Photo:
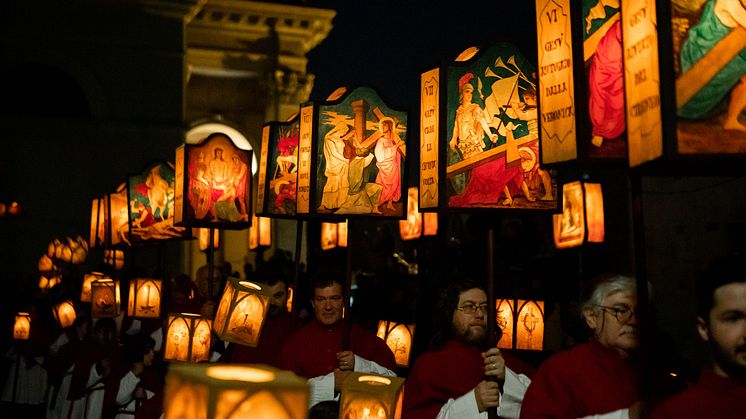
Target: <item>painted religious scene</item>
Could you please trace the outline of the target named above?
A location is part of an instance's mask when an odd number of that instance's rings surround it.
[[[406,186],[404,182],[407,132],[407,113],[393,110],[387,106],[373,89],[362,87],[350,92],[336,104],[320,106],[318,115],[316,157],[317,161],[315,204],[318,214],[351,215],[367,215],[402,218],[406,210]]]
[[[243,229],[250,225],[249,209],[250,203],[251,174],[250,170],[251,152],[237,148],[228,136],[220,133],[210,135],[203,143],[196,145],[187,144],[183,148],[177,149],[176,176],[177,187],[176,192],[176,224],[180,226],[179,211],[179,202],[183,202],[184,224],[188,226],[207,227],[226,229]],[[183,196],[179,188],[181,176],[185,176]],[[185,158],[186,162],[183,168],[178,167]],[[185,157],[179,155],[185,152]]]
[[[583,42],[584,66],[588,92],[588,124],[591,130],[590,144],[585,145],[590,158],[627,158],[626,144],[625,95],[620,0],[582,0],[583,18]]]
[[[679,152],[684,154],[717,153],[746,153],[746,62],[746,4],[738,0],[672,0],[671,7],[674,65],[676,77],[676,94],[678,146]]]
[[[481,52],[464,64],[458,63],[447,68],[447,96],[445,152],[447,156],[447,186],[448,206],[452,208],[513,208],[543,210],[556,210],[556,185],[549,172],[539,167],[538,119],[536,93],[536,70],[511,44],[499,44]]]
[[[297,205],[296,195],[298,171],[298,148],[300,119],[296,117],[293,121],[287,124],[273,124],[269,126],[267,153],[268,153],[266,167],[265,204],[266,212],[259,212],[259,216],[265,214],[272,216],[295,216]],[[266,149],[263,144],[262,153]]]
[[[182,227],[175,227],[173,222],[174,218],[174,193],[175,171],[172,163],[161,162],[151,166],[141,173],[129,177],[128,184],[128,192],[130,235],[130,243],[139,244],[160,240],[186,238],[190,237],[188,230]]]

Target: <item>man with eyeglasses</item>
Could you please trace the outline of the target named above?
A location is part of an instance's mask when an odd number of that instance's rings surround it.
[[[313,297],[311,302],[314,312],[314,319],[308,324],[294,332],[287,340],[283,347],[280,361],[283,368],[309,379],[310,390],[309,407],[323,401],[337,399],[343,381],[352,372],[362,372],[395,377],[396,364],[394,355],[384,341],[371,332],[355,324],[350,325],[350,348],[343,348],[343,335],[347,320],[343,318],[343,290],[342,281],[331,276],[324,275],[316,278],[313,285]]]
[[[513,369],[506,367],[506,361],[513,368],[519,366],[528,373],[531,368],[504,354],[496,347],[486,349],[487,335],[487,295],[477,283],[466,280],[451,283],[443,292],[436,307],[435,325],[437,329],[431,341],[431,350],[418,357],[406,382],[403,404],[403,417],[415,419],[449,418],[456,419],[487,418],[489,409],[496,408],[499,416],[506,418],[518,418],[521,400],[530,380],[526,375],[516,373]]]
[[[633,360],[639,347],[639,334],[637,316],[637,289],[635,279],[620,275],[596,277],[586,289],[582,315],[593,336],[590,342],[580,344],[568,350],[554,355],[542,364],[527,391],[521,411],[521,418],[583,418],[589,416],[608,419],[639,418],[641,406],[638,388],[638,370]]]
[[[655,419],[682,418],[703,418],[707,417],[726,419],[743,418],[746,414],[746,270],[743,263],[743,255],[736,254],[726,258],[714,261],[699,280],[697,288],[697,326],[700,337],[710,345],[712,356],[712,364],[710,368],[703,369],[697,383],[681,393],[662,403],[653,413],[651,417]]]

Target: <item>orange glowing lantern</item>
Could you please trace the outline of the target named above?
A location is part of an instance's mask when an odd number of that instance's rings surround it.
[[[423,213],[423,232],[424,236],[433,236],[437,235],[438,229],[438,214],[433,212]]]
[[[76,318],[75,310],[73,304],[71,300],[66,300],[54,306],[53,313],[55,318],[62,328],[70,327],[74,322]]]
[[[269,295],[267,289],[256,283],[240,280],[236,278],[229,278],[219,304],[213,325],[213,329],[221,340],[254,347],[257,345],[269,305]]]
[[[42,255],[38,262],[37,267],[38,265],[38,270],[43,273],[47,272],[51,272],[55,270],[55,267],[53,262],[51,258],[45,254],[43,255]]]
[[[575,181],[563,185],[563,212],[553,216],[554,245],[559,249],[581,246],[585,241],[597,243],[604,242],[604,222],[602,188],[600,184]]]
[[[398,366],[403,367],[408,367],[409,365],[412,342],[415,329],[415,324],[409,325],[401,323],[392,322],[387,320],[380,320],[378,325],[377,336],[384,340],[394,354]]]
[[[89,248],[103,247],[108,243],[110,232],[108,207],[109,205],[109,200],[105,198],[93,198],[92,203],[90,225]]]
[[[26,312],[19,312],[15,317],[15,321],[13,329],[13,339],[20,340],[29,340],[31,318],[30,314]]]
[[[347,247],[347,221],[340,223],[330,223],[322,222],[321,227],[321,250],[329,250],[339,246],[340,247]]]
[[[501,331],[501,337],[497,344],[498,348],[502,348],[513,349],[514,324],[514,304],[513,300],[505,299],[498,299],[496,303],[496,322]]]
[[[53,274],[48,276],[42,275],[40,278],[38,286],[41,290],[45,292],[52,288],[61,282],[61,278],[58,274]]]
[[[518,300],[517,309],[516,328],[518,332],[516,338],[516,349],[539,350],[543,350],[544,324],[544,302],[531,300]]]
[[[128,311],[128,316],[143,318],[159,318],[161,310],[161,297],[162,281],[158,279],[142,278],[137,278],[130,281]]]
[[[210,228],[200,228],[196,229],[197,233],[199,249],[203,251],[207,250],[209,243]],[[220,244],[219,237],[219,230],[214,230],[213,237],[213,249],[218,249]]]
[[[402,240],[410,240],[419,238],[422,234],[422,215],[419,211],[418,204],[418,191],[416,187],[410,187],[408,190],[408,200],[407,219],[399,221],[400,233]]]
[[[252,175],[251,171],[252,151],[240,149],[228,136],[222,133],[213,133],[198,144],[185,144],[176,149],[175,164],[174,222],[176,226],[241,230],[250,227],[250,219]]]
[[[12,202],[9,206],[7,210],[7,214],[10,216],[20,216],[23,212],[21,205],[17,202]]]
[[[264,248],[271,246],[271,219],[266,217],[257,217],[256,215],[252,215],[252,224],[249,230],[249,249],[254,250],[260,247]]]
[[[124,251],[120,250],[108,249],[104,251],[104,263],[114,267],[117,270],[121,270],[124,266]]]
[[[397,419],[401,418],[401,410],[404,379],[395,377],[386,377],[355,372],[349,375],[344,381],[341,393],[340,410],[340,418],[388,418]]]
[[[114,193],[108,195],[109,206],[108,204],[110,227],[111,233],[109,237],[110,241],[108,244],[111,246],[117,246],[130,245],[129,237],[130,233],[129,224],[129,209],[127,193],[127,184],[126,182],[119,185]]]
[[[75,240],[67,236],[68,244],[72,252],[71,264],[78,265],[83,263],[87,257],[88,251],[88,244],[81,236],[77,236]]]
[[[91,285],[94,281],[106,278],[104,274],[99,272],[93,272],[84,275],[81,291],[80,300],[82,302],[91,302]]]
[[[292,312],[293,303],[294,291],[292,287],[288,287],[288,293],[287,306],[287,310],[288,312]]]
[[[240,366],[200,364],[171,364],[166,379],[164,398],[165,419],[244,418],[306,419],[309,399],[307,381],[287,371],[282,371],[266,366]]]
[[[197,314],[185,313],[176,314],[172,312],[169,317],[165,341],[164,359],[171,361],[178,361],[195,363],[208,361],[210,356],[211,334],[212,321]]]
[[[107,278],[97,280],[92,282],[91,286],[92,318],[113,317],[119,316],[120,300],[120,293],[119,282]]]

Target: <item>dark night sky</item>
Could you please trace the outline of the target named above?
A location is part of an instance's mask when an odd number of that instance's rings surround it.
[[[436,66],[443,60],[452,60],[462,51],[471,45],[487,47],[499,41],[513,42],[529,60],[536,64],[536,43],[534,2],[524,0],[511,2],[503,1],[434,2],[421,0],[407,1],[383,0],[379,1],[341,0],[304,1],[307,6],[335,9],[337,14],[333,21],[334,28],[323,42],[308,54],[309,60],[308,71],[316,76],[315,86],[311,96],[311,100],[322,100],[337,87],[344,85],[351,86],[366,85],[376,88],[383,97],[394,105],[415,112],[419,101],[419,73]]]

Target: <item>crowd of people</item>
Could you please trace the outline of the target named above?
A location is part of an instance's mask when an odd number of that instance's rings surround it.
[[[741,418],[746,411],[746,272],[737,256],[716,261],[698,281],[696,326],[703,341],[711,347],[712,365],[701,372],[699,381],[676,394],[646,391],[657,370],[646,370],[641,345],[637,280],[623,275],[598,276],[586,284],[580,313],[591,339],[548,357],[537,369],[507,351],[489,345],[487,322],[488,297],[481,285],[468,279],[453,279],[440,293],[434,315],[434,329],[429,348],[416,359],[406,378],[401,409],[402,418],[487,418],[490,411],[503,418],[703,418]],[[19,344],[6,353],[10,365],[1,398],[11,408],[3,411],[30,417],[30,406],[43,406],[45,418],[157,418],[163,415],[163,392],[166,369],[160,354],[164,334],[159,320],[93,318],[83,309],[75,321],[41,351]],[[210,362],[264,364],[291,371],[309,381],[309,418],[338,418],[341,384],[353,371],[392,377],[399,373],[392,350],[374,333],[344,317],[345,282],[338,276],[321,273],[312,278],[310,301],[312,316],[302,326],[287,309],[288,279],[280,274],[265,282],[270,292],[270,308],[257,347],[220,343],[214,347]],[[201,298],[194,282],[184,275],[172,279],[168,310],[201,310],[208,315],[215,307]],[[662,386],[656,390],[670,390],[675,386]]]

